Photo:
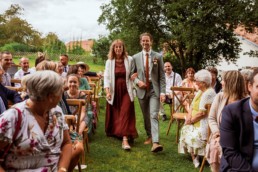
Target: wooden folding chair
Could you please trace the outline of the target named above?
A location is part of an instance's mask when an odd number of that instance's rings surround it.
[[[91,83],[94,83],[95,85],[94,102],[95,100],[96,104],[97,112],[99,115],[100,110],[99,101],[98,91],[99,92],[101,88],[101,79],[97,76],[89,76],[89,77],[91,81]]]
[[[169,123],[168,129],[166,134],[168,135],[169,133],[169,131],[174,120],[176,120],[177,125],[176,138],[176,143],[178,143],[179,137],[179,131],[182,126],[185,119],[186,114],[187,116],[187,111],[185,107],[184,102],[188,101],[188,103],[191,103],[191,97],[190,95],[194,94],[194,88],[182,87],[171,87],[172,92],[172,96],[171,113],[171,117]]]
[[[97,91],[96,88],[96,84],[94,83],[89,83],[90,86],[93,93],[92,96],[92,100],[96,102],[96,106],[97,106],[99,99],[99,98],[96,92]],[[98,122],[98,115],[99,111],[97,109],[96,118]]]
[[[70,130],[74,130],[74,124],[76,129],[77,134],[79,131],[80,121],[82,108],[85,104],[85,100],[81,99],[66,99],[67,103],[69,106],[73,106],[77,107],[75,111],[70,115],[65,115],[65,119],[68,125]],[[81,157],[82,164],[85,164],[85,158],[86,154],[84,149],[84,152],[82,156]],[[81,170],[81,162],[78,162],[78,166],[80,172]],[[87,133],[88,132],[88,128],[87,128],[83,131]],[[77,118],[75,117],[77,114]],[[84,139],[83,137],[83,141],[84,143]]]
[[[199,172],[203,172],[204,166],[207,159],[206,155],[204,155],[201,165]],[[211,105],[212,104],[206,104],[205,107],[207,109],[206,112],[208,118],[208,116],[210,111]],[[209,138],[211,133],[210,127],[208,125],[207,138],[207,144],[209,142]]]

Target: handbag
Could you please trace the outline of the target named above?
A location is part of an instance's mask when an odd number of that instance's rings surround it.
[[[16,125],[14,134],[12,139],[12,143],[8,145],[4,152],[1,156],[0,161],[0,165],[2,165],[3,161],[4,163],[5,158],[7,155],[10,149],[14,143],[15,140],[19,132],[21,126],[22,118],[22,114],[20,110],[21,109],[19,109],[15,107],[11,107],[17,110],[18,114],[18,118],[17,125]]]

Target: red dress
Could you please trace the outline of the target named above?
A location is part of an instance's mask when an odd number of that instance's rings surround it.
[[[114,98],[113,105],[110,105],[107,101],[106,110],[106,116],[105,127],[106,135],[121,138],[124,136],[128,136],[130,138],[135,138],[139,135],[138,134],[135,126],[136,122],[134,104],[130,99],[127,89],[126,82],[126,71],[125,66],[123,61],[121,62],[115,62],[115,79]]]

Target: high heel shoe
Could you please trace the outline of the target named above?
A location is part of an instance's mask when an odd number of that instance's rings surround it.
[[[122,145],[122,149],[126,150],[130,150],[131,148],[129,144],[127,143],[128,144],[124,144],[124,141],[128,141],[128,139],[123,139]]]

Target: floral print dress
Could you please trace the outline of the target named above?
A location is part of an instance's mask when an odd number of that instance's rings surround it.
[[[180,141],[179,140],[178,151],[180,153],[187,153],[185,152],[193,153],[196,155],[204,156],[205,154],[205,149],[207,137],[208,126],[207,117],[206,117],[191,125],[184,125],[181,130]],[[203,92],[199,90],[195,97],[194,98],[191,105],[192,109],[192,115],[193,117],[200,111],[206,112],[205,106],[206,104],[210,104],[213,102],[214,98],[216,95],[215,91],[211,88],[210,88]]]
[[[8,154],[5,159],[5,167],[7,171],[11,171],[48,172],[57,171],[61,151],[61,147],[63,140],[63,130],[67,130],[68,128],[67,124],[65,123],[64,116],[60,107],[52,108],[49,112],[49,121],[48,126],[45,132],[41,129],[33,115],[30,111],[26,104],[26,101],[14,105],[16,108],[20,109],[22,113],[22,117],[21,128]],[[0,115],[0,141],[7,141],[12,144],[12,138],[15,131],[15,127],[18,120],[18,112],[15,108],[11,108]]]

